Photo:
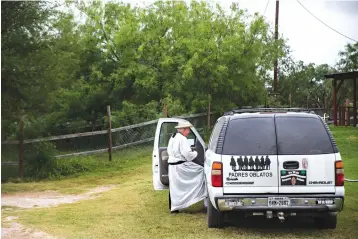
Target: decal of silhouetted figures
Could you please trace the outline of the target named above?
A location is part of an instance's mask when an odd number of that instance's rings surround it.
[[[265,168],[266,170],[270,170],[270,166],[271,162],[268,156],[266,156],[265,163]]]
[[[261,170],[260,160],[258,156],[256,156],[255,161],[255,169],[257,172],[260,168]]]
[[[266,168],[265,167],[265,160],[263,156],[261,156],[260,163],[261,170],[262,169]]]
[[[243,157],[241,156],[236,159],[232,156],[231,158],[230,165],[233,171],[257,171],[270,170],[271,161],[267,155],[265,159],[264,156],[258,157],[260,156],[250,156],[249,159],[246,155]]]
[[[252,155],[249,160],[249,163],[250,171],[254,170],[254,161],[252,157]]]
[[[231,160],[230,165],[234,171],[235,169],[236,171],[236,162],[233,156],[232,156]]]
[[[239,171],[243,170],[244,168],[244,161],[241,155],[237,160],[237,164],[239,165]]]
[[[248,170],[248,159],[245,154],[244,161],[244,170]]]

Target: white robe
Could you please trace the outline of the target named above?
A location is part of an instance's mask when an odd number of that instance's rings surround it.
[[[168,163],[174,163],[180,161],[188,161],[178,165],[169,165],[169,186],[171,201],[171,211],[182,210],[202,200],[203,200],[206,207],[207,190],[204,172],[204,168],[196,163],[192,162],[197,156],[197,152],[191,149],[186,137],[177,132],[175,136],[170,138],[167,150],[169,156]]]

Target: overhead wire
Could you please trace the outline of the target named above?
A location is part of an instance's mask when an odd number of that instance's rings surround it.
[[[270,1],[271,0],[268,0],[266,4],[266,6],[263,14],[261,15],[265,15],[268,5]]]
[[[347,36],[331,27],[332,26],[327,25],[327,24],[317,17],[311,12],[298,0],[296,1],[311,15],[327,27],[334,31],[342,36],[346,37],[346,38],[356,42],[358,42],[358,41],[352,38]]]
[[[309,13],[323,24],[332,30],[341,35],[353,41],[358,42],[358,41],[347,36],[339,32],[328,25],[322,21],[317,17],[310,12],[304,5],[303,7],[303,4],[299,2],[299,0],[296,1]],[[345,181],[348,182],[358,182],[358,179],[351,179],[345,178]],[[265,14],[269,1],[269,0],[268,1],[265,8],[263,15]],[[297,64],[291,59],[290,59],[295,66]]]

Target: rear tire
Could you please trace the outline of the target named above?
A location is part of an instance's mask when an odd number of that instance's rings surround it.
[[[224,214],[216,209],[212,204],[210,199],[208,198],[207,217],[208,228],[222,228],[224,225]]]
[[[335,229],[337,224],[337,214],[329,214],[322,217],[315,218],[314,222],[317,228],[324,229]]]

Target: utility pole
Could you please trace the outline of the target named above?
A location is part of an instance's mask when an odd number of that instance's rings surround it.
[[[279,0],[276,0],[276,6],[275,23],[275,43],[278,39],[278,27],[279,9]],[[277,89],[278,73],[278,64],[277,55],[274,64],[274,92],[277,93]],[[277,54],[277,51],[276,52]]]

